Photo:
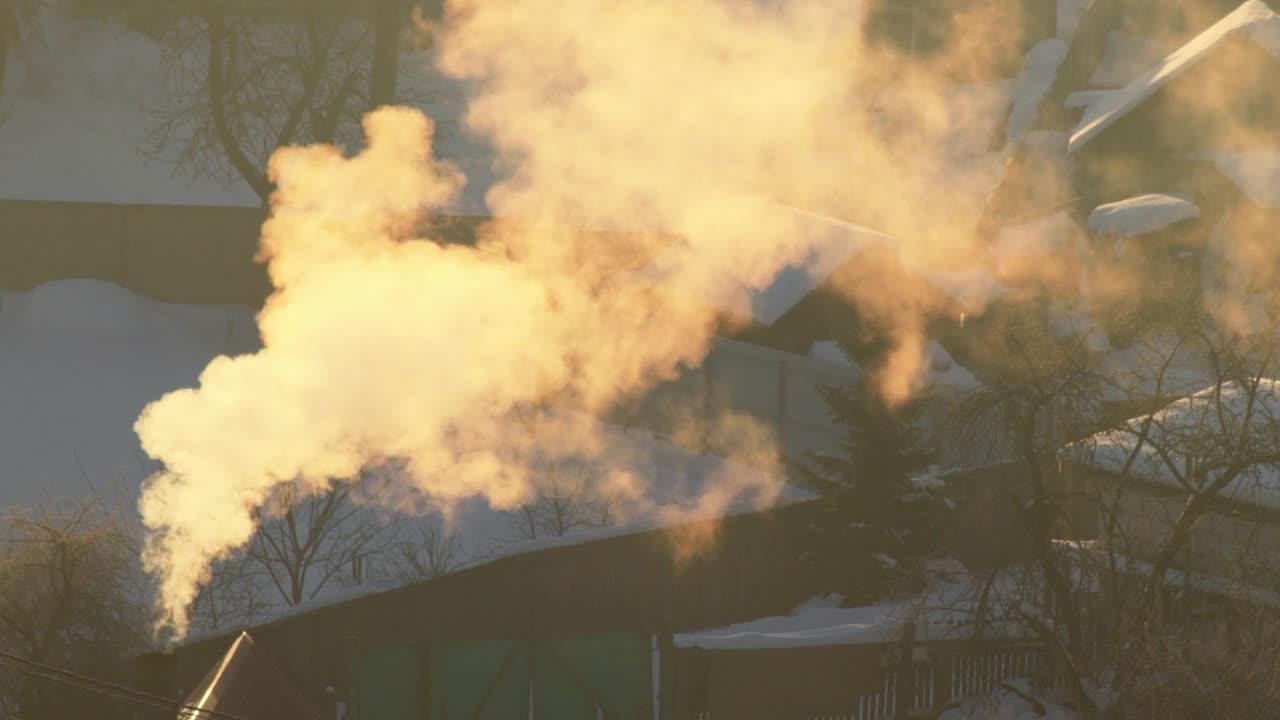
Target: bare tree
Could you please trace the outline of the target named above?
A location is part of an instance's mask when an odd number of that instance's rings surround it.
[[[279,604],[276,588],[264,579],[268,575],[257,560],[240,551],[213,564],[208,582],[201,586],[191,609],[193,632],[212,633],[250,626],[269,618],[271,613]]]
[[[336,481],[322,494],[300,498],[295,488],[287,486],[256,513],[259,527],[246,550],[246,555],[266,577],[283,602],[291,607],[313,597],[332,582],[365,583],[378,562],[397,544],[400,521],[372,507],[376,495],[387,486],[388,480],[374,473],[366,473],[352,481]]]
[[[535,407],[517,411],[517,419],[527,434],[529,461],[534,475],[532,491],[528,499],[513,510],[507,511],[509,524],[518,537],[529,540],[545,537],[561,537],[579,529],[605,527],[614,524],[614,509],[611,499],[594,491],[591,481],[598,470],[588,457],[557,457],[538,452],[539,432],[547,409]]]
[[[613,523],[612,506],[608,499],[595,496],[588,485],[589,467],[582,460],[571,460],[553,464],[540,472],[541,477],[535,482],[535,495],[511,513],[514,526],[525,539],[536,539],[540,537],[561,537],[580,529],[607,527]]]
[[[405,581],[432,579],[439,577],[467,566],[472,560],[466,557],[463,543],[457,534],[448,530],[439,519],[433,519],[427,523],[416,527],[414,531],[394,545],[390,560],[398,576]]]
[[[1280,467],[1280,403],[1274,382],[1280,328],[1252,328],[1246,333],[1224,327],[1202,303],[1195,287],[1180,293],[1163,287],[1161,305],[1140,298],[1114,326],[1134,325],[1139,328],[1120,368],[1109,360],[1118,351],[1092,349],[1085,332],[1052,331],[1041,304],[1023,303],[996,313],[979,335],[987,386],[968,401],[959,424],[966,442],[995,443],[1015,471],[1009,493],[1012,512],[1020,518],[1043,600],[1028,603],[1024,597],[1010,608],[1052,649],[1086,718],[1102,712],[1090,690],[1104,684],[1126,701],[1139,695],[1151,672],[1128,647],[1162,648],[1187,631],[1184,619],[1171,616],[1171,572],[1188,581],[1196,571],[1185,554],[1198,526],[1215,513],[1239,514],[1231,501]],[[1130,515],[1131,499],[1153,485],[1172,512],[1164,525]]]
[[[100,500],[91,498],[67,510],[12,511],[0,521],[0,649],[46,665],[109,676],[130,656],[146,648],[149,616],[137,562],[138,544],[124,521],[106,509]],[[0,662],[0,712],[37,720],[88,714],[111,718],[111,712],[89,697],[50,683],[8,662]]]
[[[265,204],[272,190],[266,171],[267,160],[276,148],[297,143],[333,143],[351,139],[358,114],[367,107],[360,94],[371,39],[367,27],[346,22],[341,17],[305,16],[292,20],[233,13],[212,2],[195,18],[182,18],[165,36],[171,47],[168,63],[174,107],[152,109],[158,121],[154,134],[153,154],[163,156],[176,145],[180,168],[198,171],[219,168],[230,176],[240,176]]]
[[[167,100],[163,106],[148,108],[156,120],[147,152],[154,158],[176,163],[184,171],[232,180],[239,178],[266,204],[272,191],[266,163],[276,148],[296,144],[356,144],[359,139],[359,117],[369,110],[403,99],[403,88],[398,87],[401,41],[415,3],[410,0],[316,0],[213,0],[197,3],[159,0],[76,0],[79,4],[100,6],[97,12],[121,15],[134,27],[160,40],[166,52]]]
[[[998,446],[994,453],[1017,469],[1009,495],[1010,509],[1021,521],[1030,554],[1046,592],[1060,599],[1056,608],[1059,622],[1029,614],[1024,618],[1058,653],[1065,666],[1072,667],[1083,652],[1085,627],[1068,574],[1061,567],[1054,543],[1070,522],[1070,512],[1056,473],[1056,450],[1066,438],[1084,437],[1101,429],[1100,386],[1084,342],[1078,336],[1057,337],[1050,331],[1040,310],[1031,304],[1004,308],[990,318],[980,337],[988,384],[962,405],[956,424],[960,431],[959,443],[979,443]],[[1082,706],[1090,702],[1078,680],[1072,690]],[[1048,603],[1041,603],[1037,615],[1046,612]],[[1065,638],[1050,627],[1062,627]]]
[[[0,97],[2,97],[10,58],[17,49],[35,33],[34,25],[35,16],[39,6],[36,0],[0,0]]]

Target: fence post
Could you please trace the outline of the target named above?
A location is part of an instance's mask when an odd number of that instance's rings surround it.
[[[935,710],[950,703],[955,693],[954,685],[956,672],[956,652],[950,647],[944,656],[944,661],[940,663],[935,661],[932,665],[934,669],[934,702],[931,711]]]
[[[914,621],[909,620],[903,625],[904,633],[900,646],[896,672],[897,677],[894,689],[894,717],[898,720],[904,720],[912,715],[915,696],[914,654],[913,650],[916,628]]]

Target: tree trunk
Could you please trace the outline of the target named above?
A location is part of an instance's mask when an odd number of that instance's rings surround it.
[[[224,64],[226,60],[226,30],[223,17],[215,6],[208,11],[205,19],[208,24],[209,42],[207,80],[210,108],[217,137],[232,165],[260,199],[264,207],[269,203],[272,187],[270,180],[265,174],[257,170],[242,149],[226,115],[225,98],[227,91]]]
[[[399,54],[399,41],[405,7],[401,0],[381,0],[377,9],[370,92],[370,106],[372,110],[395,102]]]

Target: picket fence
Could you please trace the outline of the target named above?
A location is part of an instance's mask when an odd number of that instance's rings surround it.
[[[927,648],[925,660],[913,662],[911,669],[911,687],[909,693],[899,693],[900,668],[885,667],[877,690],[857,697],[849,708],[838,709],[830,713],[812,714],[779,720],[898,720],[905,718],[927,716],[956,701],[985,696],[1004,682],[1016,678],[1040,678],[1052,684],[1062,682],[1051,666],[1044,648],[1036,644],[1000,642],[953,648],[935,645]],[[688,720],[725,720],[708,711],[687,715]],[[910,707],[906,713],[898,714],[898,699],[904,695],[910,695]]]

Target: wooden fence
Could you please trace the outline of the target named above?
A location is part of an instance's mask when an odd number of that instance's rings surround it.
[[[1040,677],[1047,667],[1045,650],[1040,645],[1020,644],[985,645],[954,651],[938,646],[930,648],[929,659],[923,662],[913,662],[910,671],[911,686],[902,693],[898,693],[900,669],[886,668],[879,691],[860,696],[855,707],[844,714],[818,716],[807,720],[880,720],[927,715],[957,700],[985,696],[1005,681],[1016,678]],[[908,697],[911,702],[905,714],[899,713],[898,702]]]
[[[910,667],[887,661],[875,690],[858,694],[847,707],[831,707],[831,711],[781,717],[776,720],[893,720],[928,717],[961,700],[986,696],[1004,682],[1017,678],[1027,678],[1044,685],[1061,688],[1065,681],[1055,670],[1043,645],[1022,641],[989,641],[980,643],[941,642],[917,646]],[[712,709],[683,714],[682,720],[729,720]],[[902,647],[886,645],[882,649],[886,657],[892,657]]]

